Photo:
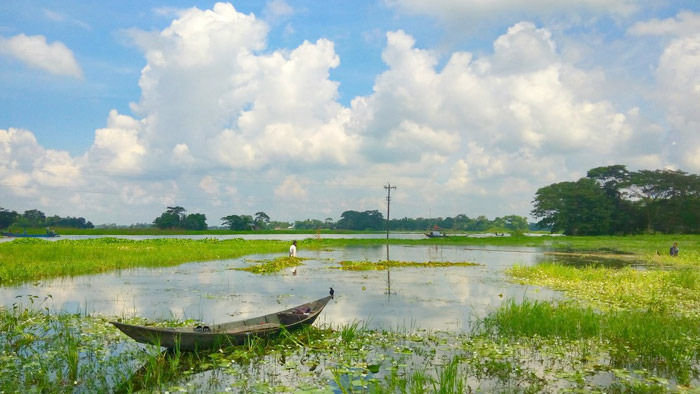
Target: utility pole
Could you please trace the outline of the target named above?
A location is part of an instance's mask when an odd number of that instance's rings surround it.
[[[390,220],[390,209],[391,193],[391,189],[396,190],[396,186],[392,186],[388,183],[384,187],[387,191],[387,222],[386,226],[387,232],[387,239],[386,250],[387,264],[389,261],[389,242]],[[390,299],[391,294],[390,275],[390,270],[391,269],[387,268],[387,293]]]
[[[390,194],[392,189],[396,190],[396,186],[393,186],[392,187],[390,183],[383,187],[387,190],[387,222],[386,226],[387,234],[387,241],[389,240],[389,234],[390,228],[389,230],[390,222],[390,204],[391,198]],[[387,244],[387,261],[388,259],[388,241]]]

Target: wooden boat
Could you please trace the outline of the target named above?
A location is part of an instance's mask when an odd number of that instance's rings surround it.
[[[109,322],[135,341],[142,343],[158,345],[170,349],[178,349],[182,351],[213,349],[229,345],[242,345],[248,336],[265,336],[278,334],[284,329],[290,331],[313,323],[333,296],[332,295],[282,311],[248,319],[210,326],[182,327],[160,327],[126,324],[118,322]]]
[[[6,237],[30,238],[47,238],[58,237],[61,236],[57,234],[52,232],[44,234],[36,234],[18,233],[6,232],[2,232],[2,235]]]
[[[447,235],[437,230],[433,230],[426,232],[425,235],[430,238],[445,237],[447,237]]]

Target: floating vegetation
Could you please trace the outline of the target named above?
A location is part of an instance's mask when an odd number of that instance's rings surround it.
[[[642,270],[629,267],[617,269],[594,265],[583,267],[577,267],[559,264],[544,263],[533,266],[513,266],[506,271],[516,282],[549,287],[566,292],[571,297],[585,301],[597,308],[605,310],[620,310],[625,309],[676,313],[688,316],[700,317],[700,271],[691,268],[667,270],[658,270],[652,269]]]
[[[470,262],[433,262],[435,261],[421,262],[397,261],[391,260],[385,261],[374,262],[366,261],[341,261],[338,263],[341,267],[334,267],[341,270],[359,271],[380,270],[385,270],[391,268],[419,267],[422,268],[439,268],[465,266],[477,266],[481,264]]]
[[[304,258],[287,256],[283,256],[270,260],[249,260],[254,264],[247,267],[237,267],[231,269],[250,272],[256,274],[272,274],[288,268],[291,268],[303,265],[302,261],[307,259]]]

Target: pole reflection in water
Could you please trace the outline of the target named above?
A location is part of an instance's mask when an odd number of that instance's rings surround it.
[[[390,260],[389,259],[389,245],[387,242],[387,250],[386,248],[387,254],[387,291],[389,301],[391,297],[391,289],[390,270],[389,265],[388,265]]]

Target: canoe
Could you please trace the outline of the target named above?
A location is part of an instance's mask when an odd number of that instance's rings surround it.
[[[326,297],[285,310],[257,317],[217,325],[188,327],[159,327],[127,324],[119,322],[109,322],[125,334],[140,343],[152,344],[171,349],[177,349],[184,351],[215,349],[223,346],[243,344],[248,336],[266,336],[279,334],[283,329],[290,331],[313,323],[333,296],[331,295]]]

